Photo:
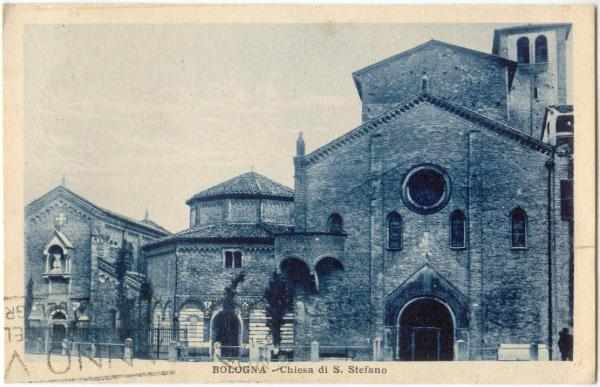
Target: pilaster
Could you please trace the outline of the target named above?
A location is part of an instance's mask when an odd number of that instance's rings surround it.
[[[384,290],[385,286],[384,281],[384,237],[385,233],[383,227],[384,223],[383,204],[383,186],[382,175],[384,166],[382,154],[383,149],[383,135],[376,133],[370,137],[370,147],[369,151],[370,163],[370,206],[369,210],[370,214],[370,262],[371,314],[374,319],[374,324],[372,324],[371,339],[378,337],[384,337]]]
[[[481,360],[483,356],[485,329],[483,316],[484,308],[484,296],[483,277],[484,269],[482,245],[482,227],[481,222],[482,214],[481,191],[483,178],[481,168],[482,157],[481,157],[480,131],[471,131],[468,135],[468,142],[467,146],[468,154],[467,162],[468,176],[467,199],[468,242],[469,287],[468,291],[469,301],[469,360]]]

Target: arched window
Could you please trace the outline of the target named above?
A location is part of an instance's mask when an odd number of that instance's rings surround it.
[[[538,63],[544,63],[548,62],[548,57],[547,38],[543,35],[541,35],[536,38],[535,43],[535,62]]]
[[[451,213],[450,218],[450,248],[463,248],[466,246],[465,237],[465,218],[464,213],[460,210],[456,210]]]
[[[328,232],[333,233],[338,233],[338,234],[343,232],[343,220],[342,218],[339,214],[335,213],[328,218],[327,227]]]
[[[517,40],[517,61],[520,63],[530,63],[530,56],[529,39],[526,37],[522,37]]]
[[[388,249],[398,250],[402,249],[402,218],[397,212],[393,212],[388,215],[387,224],[387,239]]]
[[[226,269],[241,268],[242,266],[242,252],[238,250],[228,250],[224,251],[224,266]]]
[[[522,248],[526,247],[527,233],[527,216],[525,211],[520,208],[515,208],[511,213],[511,226],[512,248]]]

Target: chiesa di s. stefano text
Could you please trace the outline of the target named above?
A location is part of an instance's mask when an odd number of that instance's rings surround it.
[[[189,228],[173,234],[150,219],[135,220],[96,205],[61,184],[26,206],[26,347],[28,352],[69,351],[118,351],[128,344],[136,357],[212,360],[216,357],[247,359],[263,356],[284,357],[291,360],[345,359],[364,360],[557,360],[568,358],[573,326],[573,106],[569,104],[567,66],[570,24],[541,24],[495,29],[490,53],[432,40],[352,73],[362,108],[362,124],[308,153],[301,133],[297,140],[293,164],[294,188],[289,188],[253,171],[232,178],[189,197]]]

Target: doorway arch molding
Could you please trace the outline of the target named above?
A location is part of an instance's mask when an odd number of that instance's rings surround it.
[[[429,264],[425,264],[398,287],[386,296],[385,303],[385,325],[388,329],[385,340],[393,349],[395,358],[399,357],[398,350],[399,330],[398,323],[402,310],[409,305],[419,299],[431,299],[440,302],[449,310],[453,320],[455,341],[459,339],[469,339],[462,336],[463,332],[467,332],[469,325],[469,307],[468,298],[460,290],[444,277],[432,268]]]
[[[469,321],[468,299],[461,291],[440,274],[432,268],[429,264],[425,264],[396,289],[387,295],[386,299],[385,314],[385,326],[395,326],[400,312],[403,307],[414,299],[421,298],[432,298],[442,302],[450,308],[454,317],[456,329],[463,329],[468,327]]]

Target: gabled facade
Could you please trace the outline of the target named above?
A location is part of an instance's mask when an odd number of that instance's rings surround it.
[[[466,48],[435,40],[430,41],[357,71],[352,74],[362,103],[363,122],[371,119],[402,102],[408,97],[428,90],[438,96],[495,119],[508,122],[508,96],[516,71],[517,63],[510,59]]]
[[[306,155],[302,138],[295,159],[295,232],[276,238],[276,258],[284,262],[287,256],[301,257],[309,271],[319,274],[315,265],[324,255],[338,261],[337,286],[304,298],[306,310],[329,304],[333,306],[304,325],[312,327],[323,326],[322,321],[336,321],[336,329],[312,329],[309,340],[343,342],[349,346],[366,346],[377,337],[382,338],[385,358],[403,360],[493,359],[511,357],[503,348],[536,345],[541,358],[559,358],[558,339],[560,330],[572,328],[572,147],[559,146],[553,120],[560,110],[550,106],[566,99],[566,42],[569,25],[543,25],[499,30],[495,33],[493,56],[433,40],[352,74],[363,103],[363,125]],[[517,40],[524,34],[534,34],[538,44],[529,50],[530,62],[518,56]],[[329,232],[332,216],[342,225],[340,238],[320,234]],[[537,137],[547,125],[549,131]]]
[[[346,320],[336,310],[305,324],[319,326],[318,319],[335,320],[339,329],[311,332],[311,339],[344,342],[349,346],[365,346],[375,337],[382,338],[389,359],[493,359],[502,344],[542,343],[544,356],[558,356],[557,341],[559,331],[571,324],[569,277],[570,273],[569,220],[560,217],[560,181],[567,178],[570,160],[567,154],[556,155],[553,147],[503,123],[441,98],[426,93],[410,98],[338,139],[306,155],[298,154],[295,159],[296,193],[296,234],[283,236],[275,257],[282,261],[288,256],[301,257],[310,269],[319,257],[334,256],[342,266],[336,286],[305,299],[307,307],[326,304],[329,298],[336,309],[348,313]],[[336,244],[303,251],[311,236],[329,231],[329,219],[334,215],[342,220],[344,237]],[[428,340],[428,335],[448,341],[438,354],[407,344],[414,340]],[[426,266],[434,275],[417,275]],[[434,315],[428,314],[434,302],[439,304]],[[288,245],[299,246],[292,252]]]
[[[54,343],[58,343],[73,330],[91,328],[109,331],[123,324],[118,312],[118,297],[137,300],[144,278],[143,272],[145,265],[140,246],[154,239],[170,234],[160,226],[149,224],[149,220],[137,221],[101,208],[63,186],[58,186],[26,207],[26,246],[25,281],[28,285],[27,296],[26,325],[31,335],[37,339],[29,342],[31,350],[38,351]],[[126,252],[127,259],[124,277],[125,287],[121,295],[117,294],[119,278],[116,273],[117,260],[122,252]]]

